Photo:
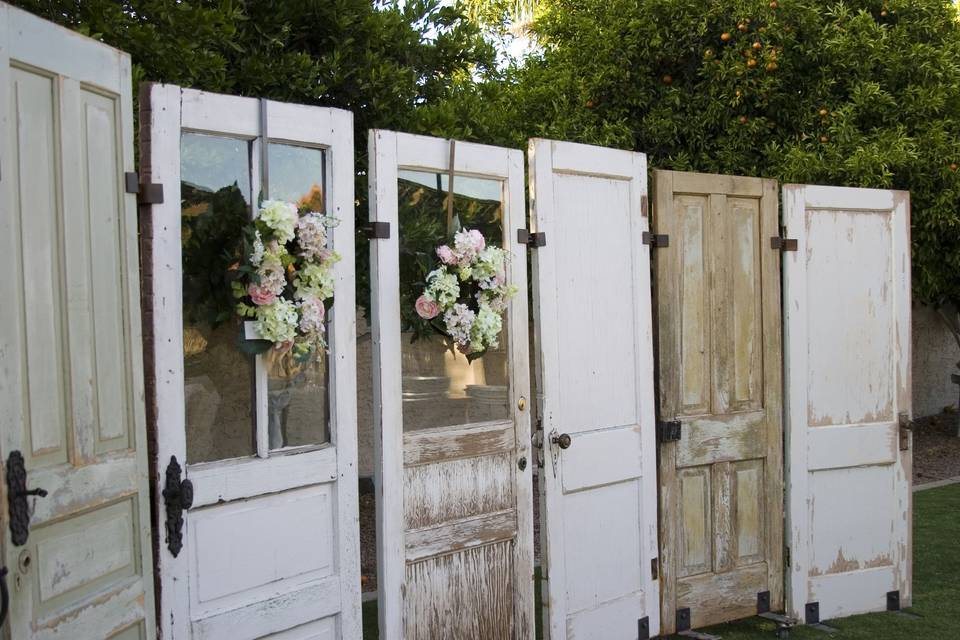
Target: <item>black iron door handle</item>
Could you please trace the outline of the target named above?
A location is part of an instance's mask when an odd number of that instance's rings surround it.
[[[3,566],[0,570],[0,630],[3,626],[7,617],[9,605],[9,594],[6,580],[6,576],[8,572],[7,567]]]
[[[27,489],[27,474],[24,459],[20,451],[14,450],[9,455],[7,461],[6,478],[8,490],[8,508],[10,521],[9,526],[13,545],[20,546],[26,544],[29,534],[31,511],[27,500],[28,496],[45,497],[49,494],[42,488]]]

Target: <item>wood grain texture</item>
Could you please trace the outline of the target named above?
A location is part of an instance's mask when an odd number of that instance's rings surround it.
[[[756,589],[746,595],[737,589],[752,588],[762,566],[762,590],[770,590],[772,608],[782,608],[782,529],[777,525],[782,507],[780,296],[778,254],[769,249],[769,236],[777,235],[776,182],[762,179],[655,171],[655,232],[670,234],[670,247],[656,252],[660,419],[682,421],[681,441],[660,445],[660,473],[662,618],[665,632],[673,632],[677,606],[690,606],[695,626],[742,617],[744,608],[734,603],[750,600],[755,611]],[[718,596],[701,600],[681,590],[691,583]]]
[[[787,597],[790,612],[802,612],[805,603],[819,600],[822,619],[885,609],[887,591],[899,590],[901,606],[909,606],[911,595],[911,452],[899,448],[899,418],[911,416],[910,377],[910,284],[909,195],[903,192],[786,184],[783,189],[786,232],[798,240],[798,252],[784,258],[788,474],[787,525],[792,554]]]

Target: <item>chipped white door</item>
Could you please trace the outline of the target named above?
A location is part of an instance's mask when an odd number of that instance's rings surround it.
[[[798,241],[797,251],[784,253],[784,281],[788,534],[791,556],[787,585],[790,612],[800,620],[824,619],[886,609],[888,593],[898,592],[899,606],[909,606],[911,599],[911,470],[910,433],[900,431],[899,421],[911,419],[911,402],[909,193],[896,191],[793,185],[782,187],[786,235]]]
[[[776,181],[767,179],[666,171],[655,171],[655,219],[656,233],[669,235],[669,246],[657,249],[655,259],[657,289],[660,419],[680,422],[680,440],[663,442],[660,448],[660,471],[662,622],[665,632],[715,624],[757,614],[759,594],[766,593],[771,610],[780,611],[783,603],[782,525],[783,503],[782,440],[781,325],[779,253],[772,248],[770,238],[778,235]]]
[[[381,639],[390,640],[500,640],[533,638],[532,466],[530,458],[526,247],[515,240],[524,220],[523,157],[519,150],[456,142],[454,153],[454,210],[448,214],[443,204],[449,188],[450,141],[385,131],[370,131],[370,220],[389,224],[389,237],[371,240],[372,315],[374,350],[374,412],[378,464],[376,487],[378,530],[378,595]],[[506,278],[520,291],[509,301],[499,345],[472,362],[446,349],[443,340],[429,333],[414,339],[413,303],[423,289],[421,267],[457,228],[479,229],[487,241],[508,251]]]
[[[12,638],[152,638],[155,633],[140,328],[136,202],[125,190],[124,172],[134,169],[130,56],[0,3],[0,125],[2,129],[2,213],[0,217],[0,259],[4,276],[0,280],[0,448],[6,477],[12,452],[21,452],[27,471],[27,488],[47,490],[46,497],[28,498],[34,508],[26,541],[12,540],[7,490],[3,499],[3,548],[11,599],[9,626]]]
[[[539,473],[544,508],[541,532],[544,574],[543,605],[544,626],[552,640],[595,638],[633,640],[659,634],[659,584],[652,572],[657,553],[656,450],[649,247],[642,242],[649,225],[644,200],[648,191],[645,154],[546,140],[532,140],[529,149],[532,230],[545,234],[545,244],[534,252],[534,302],[539,355],[537,372],[542,400],[542,467]]]
[[[205,93],[167,85],[146,85],[140,102],[143,180],[163,185],[164,202],[150,206],[149,309],[152,325],[159,458],[155,475],[160,525],[160,625],[163,638],[360,638],[360,615],[356,452],[353,117],[345,111]],[[228,274],[237,257],[239,234],[261,196],[307,204],[341,219],[331,235],[332,248],[343,256],[335,268],[335,302],[328,324],[330,353],[303,371],[273,351],[253,358],[242,354],[235,345],[242,331],[234,316]],[[161,495],[171,457],[182,466],[193,485],[193,505],[184,516],[182,549],[174,555],[171,533],[164,528],[168,513]]]

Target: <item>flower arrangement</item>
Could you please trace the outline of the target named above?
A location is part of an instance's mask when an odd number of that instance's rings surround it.
[[[247,341],[247,351],[260,354],[270,348],[291,352],[297,362],[307,362],[319,351],[326,349],[325,330],[325,316],[333,301],[334,287],[333,265],[342,258],[334,251],[327,248],[328,230],[340,223],[336,218],[308,210],[300,211],[294,203],[268,199],[262,203],[256,217],[244,230],[244,260],[236,269],[238,274],[231,286],[237,302],[236,311],[241,318],[253,321],[260,340]]]
[[[477,230],[463,229],[455,234],[452,247],[445,244],[435,248],[440,264],[426,276],[424,290],[414,304],[418,316],[429,323],[437,331],[452,340],[457,349],[471,361],[482,356],[487,349],[499,347],[499,337],[502,330],[502,314],[509,300],[517,291],[516,286],[506,283],[506,253],[501,247],[487,246],[483,235]]]

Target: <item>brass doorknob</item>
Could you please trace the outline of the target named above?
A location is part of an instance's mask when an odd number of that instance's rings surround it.
[[[552,443],[557,445],[561,449],[567,449],[571,446],[572,442],[571,436],[565,433],[564,434],[556,435],[552,436],[551,441]]]

